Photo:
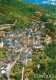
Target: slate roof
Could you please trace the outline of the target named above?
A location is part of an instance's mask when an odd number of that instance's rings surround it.
[[[25,60],[26,58],[27,57],[24,57],[20,58],[20,60]]]
[[[8,67],[6,66],[8,65],[3,65],[4,68]]]
[[[11,54],[11,58],[15,58],[16,56],[16,54]]]
[[[0,61],[3,61],[4,59],[5,58],[0,58]]]
[[[8,64],[12,61],[8,60],[7,59],[6,64]]]
[[[27,46],[27,47],[31,47],[33,45],[30,44],[28,45]]]
[[[33,58],[31,57],[33,56],[28,54],[27,58],[29,59]]]
[[[22,56],[26,56],[27,54],[24,52],[21,53]]]

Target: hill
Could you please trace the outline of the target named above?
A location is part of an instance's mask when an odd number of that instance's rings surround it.
[[[48,4],[40,4],[40,6],[48,10],[50,10],[48,11],[54,13],[52,14],[53,18],[55,18],[56,20],[56,5]]]
[[[56,11],[56,5],[48,4],[41,4],[39,5],[49,10],[50,11],[55,13]]]
[[[12,24],[16,21],[14,20],[17,19],[16,28],[15,26],[16,30],[18,27],[25,27],[28,23],[28,25],[32,23],[30,22],[35,20],[36,21],[39,16],[40,18],[43,14],[45,17],[50,17],[47,15],[52,15],[52,12],[50,12],[44,8],[38,5],[29,3],[27,2],[16,0],[1,0],[0,3],[0,24],[9,24],[7,23]]]

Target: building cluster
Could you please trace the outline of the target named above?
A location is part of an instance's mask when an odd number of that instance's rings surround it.
[[[8,69],[10,69],[11,65],[15,60],[17,57],[17,55],[15,54],[11,54],[10,57],[9,55],[5,61],[2,57],[0,60],[0,64],[2,61],[3,65],[2,63],[0,68],[2,68],[0,70],[2,75],[3,74],[7,73]]]
[[[26,47],[25,49],[24,47],[23,53],[22,51],[18,62],[19,64],[23,64],[23,65],[27,66],[27,61],[32,61],[32,51],[31,47]]]
[[[13,53],[21,52],[19,53],[21,53],[20,56],[18,63],[21,64],[27,65],[27,61],[30,60],[28,61],[32,61],[32,48],[37,48],[38,49],[43,47],[43,42],[47,44],[51,43],[52,39],[50,36],[45,34],[43,28],[44,30],[45,26],[44,24],[41,25],[41,29],[39,29],[39,28],[34,26],[30,26],[27,28],[23,29],[15,30],[12,32],[7,32],[6,35],[4,34],[3,33],[4,37],[5,38],[1,39],[0,44],[0,48],[5,48],[9,50],[10,52],[12,49]],[[16,54],[10,54],[7,59],[8,60],[4,61],[4,58],[0,58],[0,64],[3,64],[5,65],[2,65],[1,70],[1,72],[2,74],[6,72],[8,70],[6,69],[10,69],[9,68],[12,63],[12,62],[16,60],[17,56]],[[45,35],[43,38],[42,35]]]
[[[45,26],[43,23],[41,26],[41,29],[36,28],[38,27],[30,26],[29,28],[16,30],[15,31],[6,33],[6,35],[4,39],[0,41],[2,42],[0,43],[0,45],[1,43],[0,48],[4,48],[3,47],[8,49],[9,50],[14,49],[15,52],[18,52],[23,48],[21,47],[31,45],[36,48],[41,48],[42,46],[42,44],[40,44],[44,41],[41,40],[41,35],[45,34],[43,30],[40,30],[46,27]],[[48,44],[49,43],[51,43],[51,37],[48,36],[43,38],[45,39],[44,42]]]

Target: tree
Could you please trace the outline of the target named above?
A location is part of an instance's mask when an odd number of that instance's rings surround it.
[[[51,58],[54,59],[56,58],[56,42],[53,41],[51,44],[47,45],[46,46],[44,49],[45,54]]]
[[[16,80],[21,80],[21,74],[17,73],[16,73],[14,77]]]
[[[55,76],[56,72],[56,61],[51,61],[53,62],[48,63],[46,74],[54,74]]]
[[[42,64],[41,62],[40,67],[38,70],[37,66],[33,68],[33,72],[35,72],[35,74],[43,74],[43,73],[46,69],[45,64]]]
[[[48,18],[49,17],[47,17],[43,14],[44,15],[40,17],[40,20],[46,22],[47,22]]]
[[[0,80],[3,80],[2,76],[1,78],[0,76]]]

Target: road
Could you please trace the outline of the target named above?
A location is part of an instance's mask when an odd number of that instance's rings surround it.
[[[27,54],[29,50],[29,48],[25,47],[23,47],[22,50],[18,56],[12,64],[9,64],[9,68],[7,68],[5,74],[8,79],[9,80],[11,80],[9,75],[10,75],[11,70],[17,62],[19,59],[22,51],[23,53],[25,51]],[[24,68],[23,66],[22,73],[22,80],[23,80],[24,72]],[[27,56],[28,54],[26,56],[26,66],[27,64]]]
[[[3,26],[5,27],[0,27],[0,30],[2,30],[6,28],[10,28],[12,26],[6,26],[8,27]]]
[[[22,79],[20,80],[23,80],[24,76],[24,66],[22,69]]]
[[[10,77],[9,77],[11,69],[12,69],[19,59],[21,54],[21,52],[23,52],[25,48],[25,52],[28,52],[28,48],[24,47],[16,59],[11,65],[9,69],[7,71],[6,69],[6,74],[8,78],[8,80],[10,80]],[[22,74],[23,74],[24,69],[23,67]]]
[[[24,66],[22,69],[22,79],[20,80],[24,80]],[[26,67],[27,65],[27,59],[28,53],[26,56],[26,62],[25,60],[26,63]],[[27,54],[29,50],[30,49],[28,49],[24,51],[26,52]]]
[[[8,79],[9,80],[10,80],[10,76],[9,78],[10,72],[13,67],[17,62],[19,58],[21,53],[20,53],[14,62],[12,63],[10,67],[6,72]]]
[[[17,18],[13,24],[8,24],[0,25],[0,30],[7,29],[5,28],[10,28],[10,27],[15,25],[17,21]]]

